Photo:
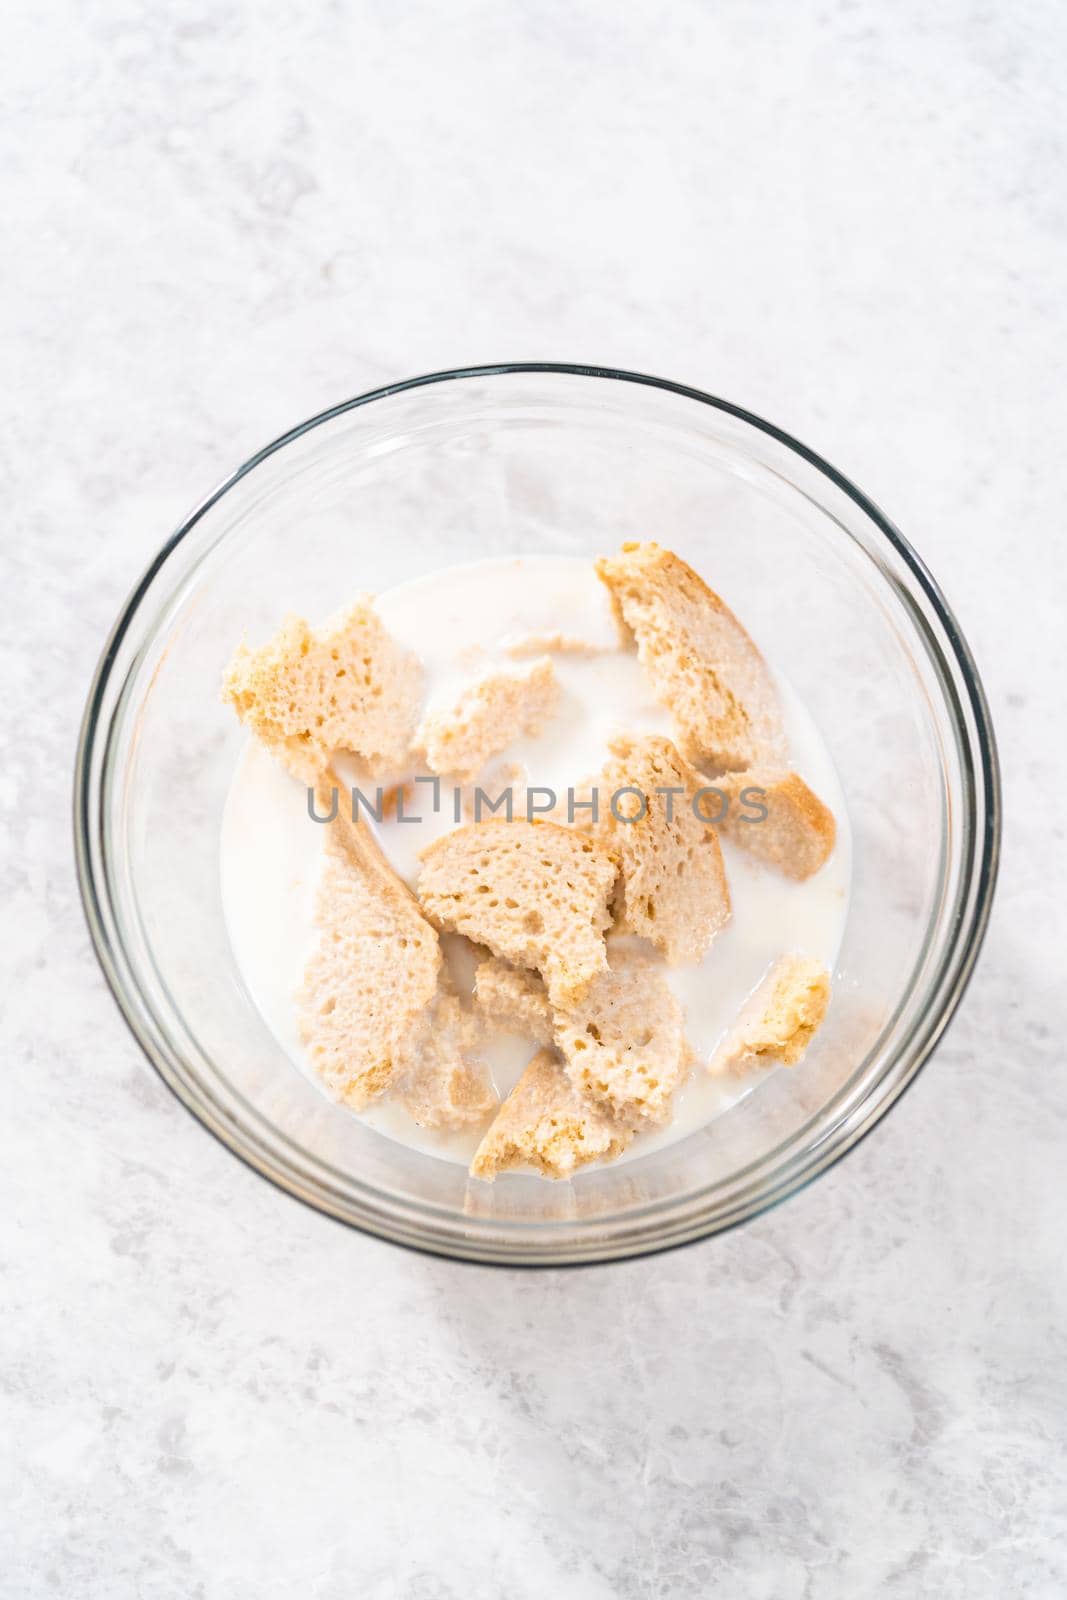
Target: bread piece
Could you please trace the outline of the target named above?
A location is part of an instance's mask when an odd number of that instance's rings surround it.
[[[797,881],[807,879],[823,866],[834,849],[836,830],[834,815],[796,772],[759,768],[738,774],[725,774],[714,785],[727,797],[728,806],[719,826],[720,832],[744,850]],[[761,789],[764,794],[743,801],[741,795],[749,789]],[[766,816],[758,817],[759,808],[766,808]]]
[[[475,1004],[489,1021],[541,1043],[555,1042],[563,1055],[568,1076],[579,1091],[628,1126],[663,1122],[669,1113],[671,1095],[688,1071],[690,1056],[684,1033],[682,1010],[657,964],[645,955],[616,943],[609,946],[609,971],[595,978],[573,1006],[553,1012],[541,978],[492,957],[481,963],[475,978]]]
[[[315,784],[327,767],[333,753],[344,751],[360,756],[374,775],[399,771],[406,765],[420,706],[423,670],[417,657],[402,648],[385,630],[368,596],[362,596],[336,620],[315,631],[302,618],[290,617],[271,640],[254,651],[242,643],[234,654],[223,680],[223,700],[232,705],[241,721],[302,781]]]
[[[669,987],[660,965],[645,955],[617,946],[609,949],[610,971],[595,978],[572,1008],[555,1013],[555,1039],[564,1056],[568,1077],[579,1092],[628,1126],[661,1124],[669,1118],[672,1094],[688,1071],[690,1057],[684,1031],[682,1008]]]
[[[494,821],[464,825],[435,841],[424,850],[417,894],[426,914],[439,928],[464,934],[506,960],[540,971],[554,1005],[573,999],[596,974],[608,969],[603,935],[611,920],[608,908],[618,867],[607,851],[571,829],[550,823]]]
[[[598,560],[596,568],[636,638],[639,658],[649,675],[658,698],[673,712],[681,753],[703,772],[742,770],[760,763],[784,764],[786,745],[780,706],[771,675],[758,649],[726,605],[682,559],[654,543],[627,543],[617,557]]]
[[[401,1091],[402,1102],[415,1121],[422,1127],[455,1129],[483,1120],[499,1103],[485,1062],[478,1057],[479,1029],[475,1018],[465,1010],[457,996],[443,992],[430,1010],[424,1015],[422,1026],[414,1030],[403,1054],[407,1063]]]
[[[545,1049],[533,1057],[487,1131],[472,1160],[470,1174],[491,1182],[497,1173],[517,1167],[532,1167],[547,1178],[565,1178],[592,1161],[613,1159],[625,1149],[634,1135],[578,1094],[554,1053]]]
[[[537,734],[558,703],[559,687],[552,661],[546,655],[524,672],[506,672],[487,677],[470,687],[449,710],[429,713],[423,720],[415,740],[425,752],[427,765],[433,773],[454,775],[462,782],[473,779],[490,759],[520,737]]]
[[[667,738],[653,736],[617,739],[609,746],[615,759],[607,764],[599,782],[599,824],[595,836],[619,857],[621,899],[617,891],[617,911],[629,930],[648,939],[671,965],[698,962],[731,916],[730,897],[716,828],[694,810],[694,802],[705,783]],[[624,788],[636,788],[645,799],[643,815],[639,794],[621,794]],[[616,797],[615,812],[635,820],[621,821],[612,813],[612,796]],[[672,795],[656,792],[669,789],[683,791]]]
[[[366,825],[355,824],[341,811],[327,827],[324,867],[317,898],[318,943],[305,972],[299,999],[299,1024],[311,1064],[333,1096],[358,1109],[382,1093],[409,1066],[412,1043],[437,992],[441,958],[437,934],[422,915],[414,898],[389,868]]]
[[[831,992],[830,975],[815,961],[789,955],[778,960],[759,985],[742,1012],[734,1028],[716,1052],[707,1069],[714,1075],[743,1072],[751,1068],[778,1063],[791,1066],[800,1061],[825,1015]]]
[[[475,975],[474,996],[476,1008],[490,1022],[505,1030],[525,1036],[535,1043],[546,1045],[553,1042],[552,1014],[543,980],[534,972],[514,966],[493,956],[480,962]]]

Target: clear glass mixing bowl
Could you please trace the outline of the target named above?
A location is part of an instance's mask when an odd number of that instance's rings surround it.
[[[166,1083],[211,1132],[264,1176],[321,1211],[394,1241],[457,1257],[502,1263],[581,1263],[650,1252],[716,1233],[775,1205],[846,1153],[894,1103],[937,1043],[965,989],[989,914],[1000,838],[997,762],[987,706],[965,641],[929,572],[884,516],[837,471],[780,430],[716,398],[637,374],[526,362],[430,375],[359,397],[314,418],[267,447],[209,496],[167,542],[126,603],[104,651],[87,703],[76,774],[76,838],[82,894],[100,962],[129,1025]],[[848,799],[855,852],[852,898],[829,1018],[800,1069],[779,1071],[714,1123],[659,1153],[558,1184],[519,1176],[481,1185],[456,1165],[401,1147],[332,1104],[288,1061],[247,996],[230,951],[220,900],[218,849],[224,800],[244,734],[219,698],[220,674],[238,638],[264,639],[287,610],[321,618],[361,589],[377,591],[453,562],[532,551],[591,557],[629,538],[657,538],[696,565],[785,666],[828,742]]]

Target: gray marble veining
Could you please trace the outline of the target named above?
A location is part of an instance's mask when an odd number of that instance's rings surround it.
[[[3,762],[0,1241],[0,1594],[13,1600],[244,1597],[620,1600],[1060,1597],[1067,1589],[1064,983],[1065,461],[1059,437],[1067,314],[1065,135],[1059,102],[1067,20],[1056,5],[726,3],[381,5],[13,0],[6,15],[0,145],[7,226],[0,256]],[[299,417],[383,380],[465,361],[537,356],[611,362],[691,381],[772,417],[852,474],[913,538],[955,605],[985,674],[1005,760],[1007,827],[1001,892],[985,952],[961,1016],[916,1087],[854,1156],[780,1211],[731,1236],[646,1262],[575,1273],[503,1274],[419,1258],[344,1231],[275,1192],[229,1157],[168,1097],[125,1032],[96,967],[76,899],[68,825],[70,765],[88,676],[119,602],[171,526],[224,471]]]

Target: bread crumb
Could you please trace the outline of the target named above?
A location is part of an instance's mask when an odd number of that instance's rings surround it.
[[[506,653],[513,658],[522,658],[536,655],[565,654],[588,656],[603,654],[614,647],[573,636],[556,633],[534,633],[523,636],[506,646]]]

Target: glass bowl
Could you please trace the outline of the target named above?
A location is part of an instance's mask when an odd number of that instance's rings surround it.
[[[81,889],[98,957],[124,1016],[162,1079],[213,1134],[266,1178],[325,1213],[398,1243],[481,1262],[558,1265],[620,1258],[682,1244],[736,1225],[783,1200],[850,1150],[899,1097],[936,1045],[963,993],[989,916],[999,846],[999,778],[990,716],[971,656],[940,591],[915,553],[875,506],[826,462],[771,424],[703,393],[638,374],[550,363],[516,363],[428,375],[342,403],[271,443],[205,499],[166,543],[130,596],[105,647],[87,703],[76,769],[75,834]],[[470,1181],[461,1167],[394,1143],[327,1099],[287,1058],[248,997],[231,953],[220,900],[219,837],[224,800],[245,735],[218,696],[222,670],[238,638],[264,639],[288,610],[321,619],[362,589],[378,591],[454,562],[523,553],[595,556],[630,538],[656,538],[694,563],[784,667],[827,740],[848,800],[853,840],[853,893],[826,1024],[800,1067],[777,1072],[708,1127],[656,1153],[555,1184],[516,1174],[491,1185]]]

